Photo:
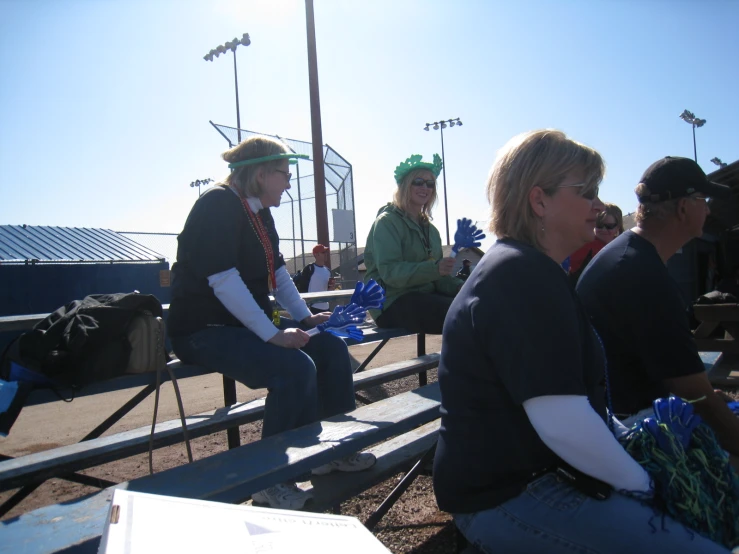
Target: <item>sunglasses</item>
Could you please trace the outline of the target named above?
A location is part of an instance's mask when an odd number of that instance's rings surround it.
[[[434,189],[436,185],[436,183],[434,179],[425,180],[419,177],[417,177],[410,183],[414,186],[419,187],[424,185],[428,188],[430,189]]]
[[[618,227],[618,223],[614,223],[610,224],[608,223],[602,222],[596,224],[596,228],[601,229],[612,230],[617,228]]]
[[[275,168],[274,171],[279,172],[285,175],[286,176],[288,181],[290,181],[292,177],[292,173],[279,169]]]
[[[588,200],[594,200],[598,195],[600,187],[596,186],[591,189],[584,192],[580,192],[580,196]],[[561,185],[556,188],[582,188],[588,186],[584,183],[579,184],[567,185]]]

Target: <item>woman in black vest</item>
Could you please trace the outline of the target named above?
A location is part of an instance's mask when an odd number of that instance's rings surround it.
[[[223,183],[207,191],[196,201],[178,238],[177,262],[173,266],[172,297],[168,324],[173,350],[183,362],[202,366],[224,374],[253,389],[267,388],[269,392],[266,400],[262,437],[266,437],[341,413],[355,410],[351,365],[346,343],[327,332],[310,338],[304,331],[326,320],[329,314],[312,314],[296,289],[279,251],[279,239],[270,208],[280,206],[282,194],[291,187],[289,165],[306,156],[293,154],[280,142],[266,137],[254,136],[222,154],[232,171]],[[254,502],[284,509],[301,509],[310,496],[290,481],[253,494]],[[315,469],[314,475],[333,471],[360,471],[374,465],[374,455],[361,453]],[[269,298],[271,292],[293,319],[279,318]]]

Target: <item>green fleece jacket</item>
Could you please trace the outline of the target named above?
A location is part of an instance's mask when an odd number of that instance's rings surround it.
[[[437,267],[443,255],[440,235],[435,226],[431,224],[421,226],[406,215],[404,211],[389,203],[380,209],[367,238],[364,254],[364,262],[367,269],[365,276],[365,283],[372,279],[376,281],[385,289],[386,299],[384,305],[385,310],[400,296],[409,292],[435,293],[454,297],[464,282],[451,276],[441,276]],[[375,320],[382,312],[378,310],[369,310]],[[424,236],[428,236],[428,249],[424,241]]]

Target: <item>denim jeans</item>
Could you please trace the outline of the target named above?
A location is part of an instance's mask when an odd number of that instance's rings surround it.
[[[352,411],[355,407],[352,373],[347,346],[342,339],[325,332],[312,337],[303,349],[289,349],[267,343],[245,327],[224,326],[207,328],[185,337],[173,337],[171,341],[174,352],[182,362],[201,366],[223,374],[253,389],[268,388],[262,434],[263,438],[341,413]],[[282,318],[280,328],[299,327],[296,322]]]
[[[485,553],[515,553],[528,554],[536,552],[556,554],[624,554],[656,553],[685,554],[726,554],[729,550],[687,529],[671,518],[657,514],[649,507],[632,498],[616,493],[606,500],[596,500],[584,495],[551,473],[531,482],[522,494],[492,509],[470,514],[454,514],[455,523],[469,542]]]

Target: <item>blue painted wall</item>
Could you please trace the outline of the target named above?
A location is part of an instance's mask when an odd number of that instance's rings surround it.
[[[170,303],[170,288],[160,286],[160,270],[168,270],[170,265],[166,262],[131,264],[120,263],[112,264],[79,264],[61,265],[53,264],[21,265],[0,265],[0,316],[42,313],[51,312],[75,299],[81,299],[89,294],[127,292],[137,290],[142,293],[153,294],[164,304]]]

